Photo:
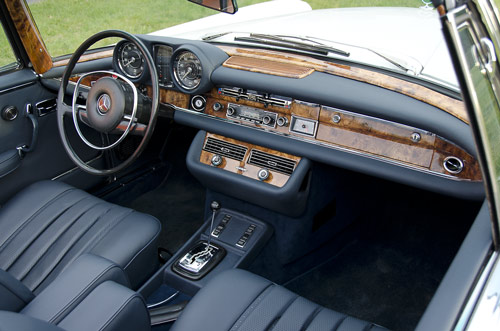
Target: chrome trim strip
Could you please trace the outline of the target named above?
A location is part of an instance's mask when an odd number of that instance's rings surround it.
[[[82,169],[77,166],[74,167],[50,179],[54,181],[59,179],[75,171],[75,170]],[[98,156],[86,162],[84,162],[88,165],[101,158],[102,158],[103,154],[102,151]]]
[[[462,331],[466,329],[470,321],[475,308],[481,294],[486,285],[487,280],[492,271],[494,265],[498,258],[498,252],[494,252],[490,257],[477,282],[474,286],[472,293],[471,293],[455,327],[453,330],[456,331]]]
[[[375,155],[369,154],[339,146],[323,143],[324,142],[314,141],[301,137],[263,129],[241,124],[235,121],[228,119],[213,116],[191,110],[178,107],[172,104],[168,104],[176,110],[220,121],[248,128],[266,132],[272,134],[293,139],[304,142],[328,148],[349,153],[352,154],[369,158],[375,160],[402,167],[408,169],[413,170],[451,180],[462,182],[474,182],[470,180],[457,178],[453,176],[415,167],[404,163],[385,158],[379,157]]]
[[[17,85],[13,87],[7,88],[3,90],[0,90],[0,94],[6,93],[19,89],[35,84],[35,81],[31,81],[29,82]]]

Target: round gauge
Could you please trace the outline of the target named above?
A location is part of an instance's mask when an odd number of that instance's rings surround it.
[[[127,42],[120,45],[118,51],[118,64],[120,68],[125,75],[130,78],[137,78],[143,74],[145,66],[144,57],[140,50],[139,50],[135,44]]]
[[[175,58],[173,65],[174,76],[178,84],[183,88],[187,90],[193,90],[199,86],[202,78],[202,67],[201,62],[197,56],[193,53],[189,51],[181,51]]]

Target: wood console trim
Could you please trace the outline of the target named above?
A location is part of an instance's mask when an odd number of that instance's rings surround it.
[[[275,61],[265,60],[248,57],[244,57],[236,55],[231,57],[225,61],[223,65],[230,68],[245,70],[267,74],[292,78],[299,79],[307,76],[314,72],[314,68],[308,68],[303,66],[279,62],[280,61]]]
[[[441,109],[446,112],[469,124],[469,121],[465,106],[463,102],[447,96],[426,87],[380,73],[364,69],[320,60],[304,56],[269,50],[262,50],[229,46],[217,46],[232,57],[238,57],[238,62],[244,62],[240,58],[249,58],[248,63],[252,63],[253,72],[258,70],[265,71],[271,61],[273,63],[279,62],[284,65],[279,68],[282,72],[287,65],[291,66],[290,72],[297,71],[296,67],[299,66],[363,82],[388,89],[408,96]],[[223,64],[225,66],[242,70],[248,70],[249,64],[243,64],[239,66]]]
[[[263,103],[241,99],[236,101],[234,97],[219,95],[217,89],[213,89],[210,93],[205,95],[207,102],[205,114],[245,125],[288,136],[293,136],[308,141],[356,153],[370,157],[397,163],[403,166],[460,180],[481,181],[482,177],[478,162],[475,158],[456,145],[436,135],[420,129],[372,117],[349,112],[344,110],[293,101],[290,108],[285,108],[274,106],[264,107]],[[271,128],[247,121],[226,117],[226,110],[229,103],[235,103],[274,112],[281,116],[286,117],[290,124],[292,115],[319,121],[316,137],[306,137],[289,131],[289,126]],[[464,162],[464,170],[458,174],[449,173],[443,166],[443,160],[449,156],[456,156]],[[214,111],[212,106],[216,103],[220,103],[224,108],[219,111]],[[420,140],[414,142],[411,137],[415,133],[420,136]],[[334,115],[340,116],[340,121],[335,122]]]
[[[257,173],[262,168],[248,163],[249,156],[252,149],[262,151],[277,156],[289,159],[295,161],[297,166],[301,159],[300,157],[274,150],[264,147],[251,144],[230,138],[215,134],[207,133],[204,142],[203,146],[205,146],[206,140],[210,137],[248,148],[242,161],[239,161],[225,157],[223,157],[223,162],[218,168],[253,179],[258,180]],[[279,187],[283,187],[291,176],[269,169],[269,178],[263,182]],[[213,166],[211,163],[211,159],[216,154],[203,150],[202,151],[200,157],[200,162],[206,165]]]
[[[5,3],[22,43],[36,73],[43,74],[52,68],[53,64],[52,59],[44,43],[40,33],[25,1],[13,0],[6,0]]]

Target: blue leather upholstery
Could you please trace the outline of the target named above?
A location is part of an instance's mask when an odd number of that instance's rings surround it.
[[[0,269],[0,310],[16,311],[16,312],[20,310],[28,303],[34,298],[34,294],[20,282],[5,271]]]
[[[89,254],[84,254],[75,261],[63,272],[46,288],[29,303],[20,313],[56,324],[66,317],[78,305],[97,287],[106,281],[110,280],[122,285],[129,286],[127,277],[121,268],[112,262],[101,257]]]
[[[332,331],[339,330],[362,331],[381,331],[386,329],[372,323],[366,322],[322,307],[295,294],[288,290],[261,277],[239,269],[233,269],[220,274],[198,292],[185,309],[173,326],[171,331],[209,330],[228,331],[243,331],[247,330],[258,331],[264,330],[283,331],[305,330],[310,331]]]
[[[9,201],[0,211],[0,267],[21,282],[34,293],[38,294],[45,288],[72,262],[85,253],[91,253],[109,259],[124,269],[129,278],[132,288],[136,288],[154,272],[158,264],[156,256],[157,240],[161,227],[158,220],[150,216],[106,202],[87,193],[59,182],[51,181],[43,181],[34,184],[22,191]]]

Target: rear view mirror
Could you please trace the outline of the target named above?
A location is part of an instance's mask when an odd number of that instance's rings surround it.
[[[203,6],[209,8],[219,11],[231,14],[233,14],[237,12],[238,8],[236,1],[237,0],[189,0],[189,1]]]

